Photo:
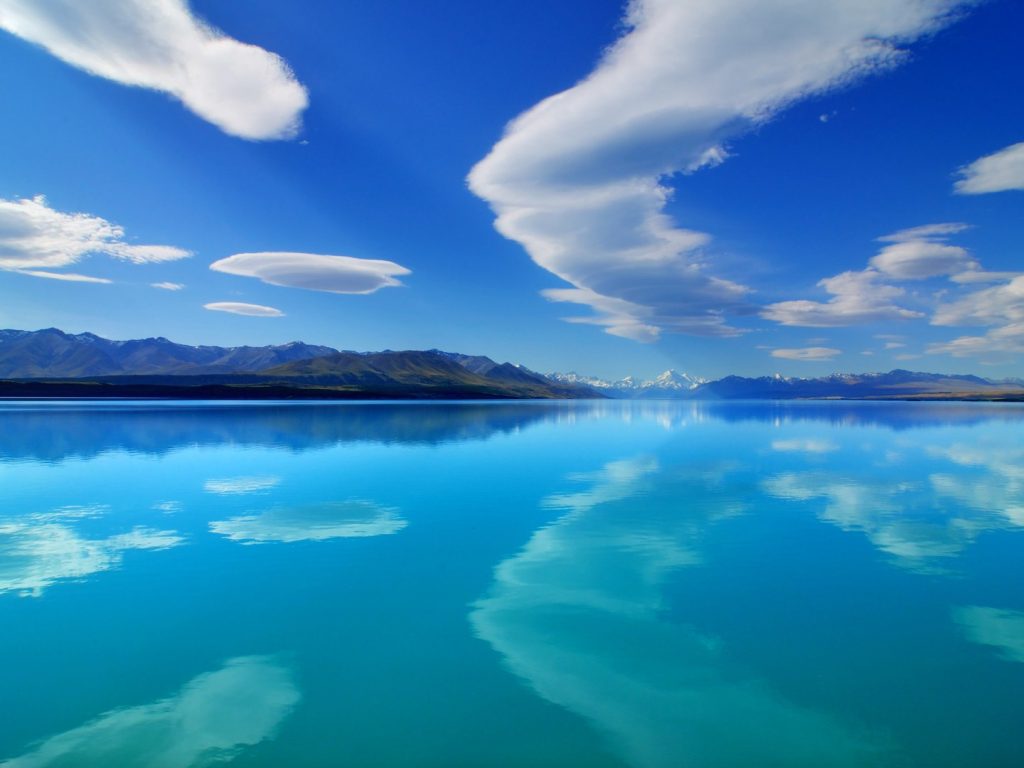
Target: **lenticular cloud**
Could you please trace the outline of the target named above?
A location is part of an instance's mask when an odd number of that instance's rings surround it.
[[[411,274],[410,270],[392,261],[363,259],[353,257],[290,252],[258,252],[236,254],[212,263],[210,270],[234,275],[257,278],[266,284],[345,294],[369,294],[385,287],[402,285],[396,276]]]
[[[897,46],[940,27],[960,3],[953,0],[634,0],[625,18],[629,30],[608,52],[592,74],[572,88],[548,98],[511,122],[504,136],[468,175],[470,189],[489,203],[497,216],[496,229],[522,245],[535,262],[572,286],[546,292],[549,299],[589,306],[595,314],[570,320],[604,326],[609,333],[643,341],[654,340],[663,330],[724,337],[742,332],[728,318],[752,313],[748,287],[714,274],[703,248],[709,236],[678,227],[663,211],[672,192],[664,180],[675,173],[691,173],[727,160],[723,141],[766,120],[793,101],[898,63],[903,55]]]
[[[288,139],[298,132],[301,114],[309,102],[306,90],[279,55],[230,38],[193,16],[184,0],[0,0],[0,28],[41,46],[60,59],[87,72],[124,84],[154,89],[174,96],[193,112],[231,135],[253,140]]]

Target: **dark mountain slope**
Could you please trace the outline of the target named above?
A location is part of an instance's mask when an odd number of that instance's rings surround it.
[[[175,343],[163,338],[122,341],[108,340],[90,333],[70,334],[52,328],[34,331],[0,330],[0,378],[80,378],[117,375],[159,375],[252,372],[297,360],[333,353],[337,350],[328,347],[308,345],[298,342],[279,346],[247,347],[192,346]]]
[[[508,364],[477,367],[489,373],[477,373],[461,364],[456,354],[428,351],[390,351],[362,354],[343,352],[266,369],[260,375],[274,381],[289,381],[309,386],[342,387],[385,391],[415,389],[496,396],[533,398],[580,397],[581,390],[563,386],[540,377],[523,373],[515,366]]]

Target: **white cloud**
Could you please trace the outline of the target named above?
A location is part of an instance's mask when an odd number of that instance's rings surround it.
[[[266,491],[280,484],[281,478],[274,476],[237,477],[207,480],[204,484],[204,490],[209,493],[224,495],[232,495],[258,493]]]
[[[978,264],[972,260],[965,248],[927,240],[912,240],[888,245],[870,260],[870,264],[886,275],[898,280],[917,280],[943,275],[949,275],[976,268]]]
[[[980,606],[967,606],[953,610],[954,620],[962,626],[969,640],[975,643],[989,646],[999,649],[1004,660],[1024,663],[1024,612]]]
[[[971,225],[961,222],[944,222],[908,228],[877,238],[878,242],[888,242],[895,243],[921,241],[945,241],[949,236],[969,229]]]
[[[977,269],[953,275],[949,278],[955,283],[966,284],[1000,282],[1024,275],[1022,272],[999,271],[988,271]]]
[[[254,140],[289,138],[297,133],[301,115],[308,103],[307,93],[281,57],[256,46],[233,40],[192,15],[184,0],[5,0],[0,5],[0,28],[40,45],[62,60],[89,73],[121,83],[161,91],[179,99],[188,109],[231,135]]]
[[[810,327],[835,327],[923,317],[923,313],[899,306],[895,301],[906,293],[902,288],[885,283],[882,274],[875,269],[869,268],[861,271],[848,271],[832,277],[820,280],[817,284],[834,297],[827,302],[819,302],[807,300],[792,300],[770,304],[761,312],[764,318],[786,325]]]
[[[412,274],[410,270],[391,261],[363,259],[353,257],[286,252],[238,253],[212,263],[209,269],[228,274],[257,278],[266,284],[345,294],[369,294],[385,287],[402,285],[396,276]]]
[[[41,278],[72,282],[79,282],[99,284],[109,284],[113,282],[109,279],[95,277],[74,273],[63,273],[35,270],[13,270],[20,274]]]
[[[292,711],[302,697],[290,669],[266,655],[230,658],[220,669],[194,677],[172,696],[157,702],[110,711],[83,725],[45,739],[25,754],[3,763],[6,768],[36,768],[58,765],[156,766],[163,768],[190,768],[230,762],[246,748],[272,737],[280,724]]]
[[[960,298],[938,305],[930,322],[938,326],[995,326],[982,335],[967,335],[958,337],[950,341],[930,344],[927,350],[929,354],[948,354],[958,357],[992,354],[1013,354],[1024,352],[1024,275],[1009,273],[1012,277],[1003,284],[970,292]]]
[[[1024,353],[1024,322],[1016,322],[987,331],[984,335],[960,336],[950,341],[930,344],[926,350],[928,354],[947,354],[958,357],[998,354],[1013,354]]]
[[[951,275],[978,268],[978,264],[971,259],[965,248],[946,244],[948,237],[969,228],[966,223],[950,222],[920,226],[902,230],[877,239],[891,244],[886,246],[869,261],[871,265],[891,278],[901,280],[918,280],[943,275]]]
[[[1007,147],[999,151],[981,158],[961,169],[958,173],[961,177],[954,185],[955,192],[962,194],[980,194],[1012,190],[1024,190],[1024,141]]]
[[[771,353],[773,357],[791,360],[810,361],[830,360],[841,353],[841,350],[825,347],[808,347],[806,348],[783,348],[773,349]]]
[[[190,252],[176,247],[159,245],[134,245],[126,242],[124,229],[99,217],[84,213],[64,213],[50,208],[42,195],[29,199],[0,199],[0,269],[21,271],[34,276],[93,282],[101,279],[78,275],[59,277],[54,273],[37,271],[63,268],[76,263],[91,254],[102,254],[137,264],[176,260],[190,257]]]
[[[0,594],[11,591],[28,596],[37,596],[58,581],[71,579],[80,580],[120,566],[124,552],[130,550],[158,550],[176,546],[182,542],[182,538],[172,531],[160,531],[139,527],[128,532],[103,539],[86,539],[61,520],[69,520],[92,515],[59,510],[52,514],[0,522]]]
[[[280,317],[285,316],[283,312],[276,308],[267,306],[241,302],[213,302],[202,305],[208,310],[223,312],[240,315],[258,317]]]
[[[866,269],[847,272],[821,280],[817,284],[835,297],[826,302],[795,300],[769,304],[761,313],[764,318],[786,325],[820,327],[857,325],[892,320],[922,318],[924,313],[901,306],[897,301],[907,293],[903,288],[893,285],[892,281],[922,280],[942,276],[956,280],[962,275],[984,274],[965,248],[946,243],[948,237],[969,228],[965,223],[947,222],[908,228],[877,239],[886,244],[870,261]]]
[[[968,325],[995,325],[1010,321],[1024,321],[1024,276],[1019,276],[1002,285],[975,291],[955,301],[940,305],[937,309],[932,320],[933,325],[947,326]]]
[[[158,282],[156,283],[150,283],[151,287],[163,290],[172,291],[179,291],[185,288],[184,284],[172,282]]]
[[[752,3],[747,0],[633,0],[625,17],[629,31],[607,52],[594,72],[576,86],[545,100],[512,121],[503,137],[468,176],[471,190],[492,205],[498,231],[521,244],[536,263],[573,286],[548,296],[589,306],[609,333],[647,341],[663,330],[710,335],[736,335],[726,316],[752,313],[744,285],[715,277],[700,254],[708,236],[678,227],[662,212],[672,192],[663,182],[670,175],[715,165],[726,157],[722,141],[762,123],[794,101],[898,63],[903,57],[897,45],[939,27],[959,4],[953,0],[812,0]]]
[[[210,530],[231,540],[247,544],[274,542],[320,541],[336,538],[369,537],[394,534],[405,528],[408,523],[395,509],[381,506],[369,501],[350,500],[291,507],[276,507],[254,515],[240,516],[210,523]]]

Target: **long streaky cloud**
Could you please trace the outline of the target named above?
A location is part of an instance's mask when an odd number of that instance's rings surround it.
[[[194,16],[183,0],[0,0],[0,28],[38,45],[69,64],[90,73],[126,85],[142,87],[164,92],[181,101],[189,110],[231,135],[251,140],[288,139],[298,132],[302,112],[308,104],[307,92],[280,55],[231,39]]]
[[[492,205],[499,233],[521,244],[537,264],[573,286],[548,292],[548,298],[585,305],[595,311],[592,317],[570,319],[605,326],[606,332],[648,342],[664,331],[723,336],[740,333],[727,319],[752,313],[748,287],[714,274],[703,248],[709,236],[679,227],[663,212],[673,191],[663,182],[672,174],[693,172],[728,159],[722,142],[763,122],[794,101],[894,65],[904,58],[898,46],[941,27],[962,3],[955,0],[796,0],[788,2],[753,0],[633,0],[624,18],[629,31],[608,51],[594,72],[579,84],[545,100],[511,122],[503,137],[467,177],[471,190]]]
[[[258,278],[266,284],[343,294],[369,294],[385,287],[402,285],[396,277],[411,274],[410,270],[392,261],[357,258],[353,257],[290,252],[260,252],[236,254],[212,263],[210,270],[233,275]]]
[[[110,279],[91,276],[75,273],[68,273],[52,272],[41,270],[16,270],[20,274],[35,277],[70,282],[77,282],[99,284],[109,284],[113,282]]]

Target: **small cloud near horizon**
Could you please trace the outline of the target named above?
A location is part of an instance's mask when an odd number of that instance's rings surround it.
[[[773,349],[771,353],[773,357],[797,361],[823,361],[830,360],[841,354],[841,350],[827,347],[807,347],[805,348],[781,348]]]

